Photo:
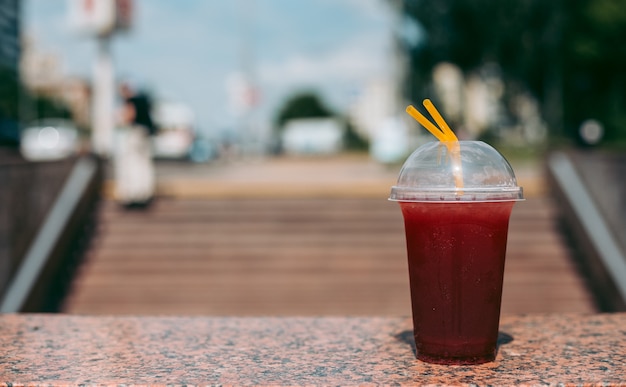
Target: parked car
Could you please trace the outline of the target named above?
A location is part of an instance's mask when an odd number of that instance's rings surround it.
[[[41,161],[58,160],[73,155],[78,151],[79,145],[79,136],[78,129],[72,121],[65,119],[43,119],[26,126],[20,133],[20,152],[25,159],[32,161]]]

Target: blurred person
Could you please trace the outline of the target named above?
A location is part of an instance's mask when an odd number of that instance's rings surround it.
[[[148,95],[136,91],[130,84],[125,82],[120,85],[119,90],[122,101],[120,116],[120,124],[116,131],[116,139],[114,159],[115,197],[125,208],[145,208],[153,201],[155,188],[155,172],[153,163],[151,141],[150,136],[156,133],[156,128],[152,118],[152,104]]]

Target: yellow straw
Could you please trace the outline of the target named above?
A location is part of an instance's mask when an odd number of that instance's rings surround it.
[[[418,111],[414,106],[410,105],[406,108],[406,112],[415,119],[440,141],[444,142],[450,153],[453,166],[453,172],[456,189],[462,189],[464,185],[461,166],[460,151],[460,145],[456,136],[447,124],[441,115],[433,104],[429,99],[424,99],[423,104],[435,121],[439,127],[435,126],[432,122]],[[458,193],[462,194],[462,190]]]
[[[424,116],[414,107],[414,106],[410,105],[406,108],[406,112],[410,115],[415,119],[438,139],[443,142],[449,141],[443,132],[433,124]]]
[[[458,141],[453,141],[455,142],[450,142],[446,143],[447,146],[451,155],[451,159],[453,167],[453,174],[455,182],[456,189],[463,189],[464,185],[462,173],[461,154],[460,145]],[[460,195],[464,192],[460,191]]]
[[[446,137],[447,141],[459,141],[454,133],[449,127],[446,122],[433,104],[428,98],[423,101],[424,108],[425,107],[434,119],[437,124]]]

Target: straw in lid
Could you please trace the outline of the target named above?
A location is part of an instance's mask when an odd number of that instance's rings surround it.
[[[392,187],[391,194],[389,199],[393,201],[443,201],[447,202],[468,201],[516,201],[523,200],[523,193],[522,188],[518,186],[513,170],[508,162],[499,152],[489,145],[480,141],[457,141],[460,152],[452,154],[450,145],[443,142],[431,142],[423,145],[414,151],[405,162],[402,168],[396,185]],[[457,183],[459,172],[464,185],[460,188]]]

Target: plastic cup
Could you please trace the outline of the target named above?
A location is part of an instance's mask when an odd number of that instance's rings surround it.
[[[390,200],[399,202],[404,217],[408,259],[414,331],[417,358],[426,362],[442,364],[479,364],[495,360],[509,219],[514,203],[523,199],[522,188],[518,186],[513,170],[504,157],[488,144],[478,141],[461,141],[457,143],[430,142],[420,147],[411,154],[402,167],[397,184],[391,188]]]

